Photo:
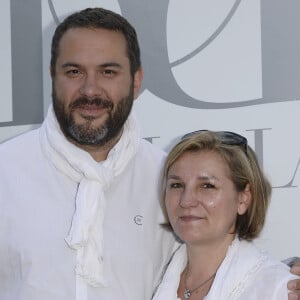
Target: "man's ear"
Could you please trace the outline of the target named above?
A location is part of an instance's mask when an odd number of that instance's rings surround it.
[[[240,192],[239,193],[238,213],[240,215],[241,215],[245,214],[250,205],[250,204],[252,200],[252,195],[251,191],[250,186],[251,185],[247,184],[244,190]]]
[[[135,100],[138,97],[139,93],[142,83],[144,72],[142,68],[142,67],[140,68],[135,72],[133,80],[134,97]]]

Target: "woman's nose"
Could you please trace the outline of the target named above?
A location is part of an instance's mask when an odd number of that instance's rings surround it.
[[[180,200],[180,206],[184,208],[193,207],[197,206],[199,203],[199,202],[195,194],[192,190],[188,189],[185,189],[181,195]]]

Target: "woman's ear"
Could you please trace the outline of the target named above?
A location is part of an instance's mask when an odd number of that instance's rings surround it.
[[[251,185],[247,184],[244,190],[239,193],[238,213],[238,215],[242,215],[245,214],[248,208],[249,207],[252,200],[252,196],[250,186]]]

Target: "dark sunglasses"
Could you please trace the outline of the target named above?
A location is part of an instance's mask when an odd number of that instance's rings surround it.
[[[221,142],[222,143],[226,145],[233,145],[242,146],[243,150],[247,156],[248,141],[245,137],[233,132],[227,131],[216,131],[218,132],[213,132],[217,135]],[[198,134],[202,132],[206,132],[209,130],[196,130],[198,131],[191,132],[184,135],[181,139],[182,140],[186,139],[186,138],[190,137],[195,134]]]

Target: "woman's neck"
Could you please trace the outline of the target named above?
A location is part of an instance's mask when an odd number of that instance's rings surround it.
[[[193,244],[186,244],[187,248],[187,255],[189,268],[189,272],[191,276],[195,276],[197,277],[203,275],[204,277],[208,275],[212,272],[216,272],[218,268],[224,259],[226,255],[227,251],[233,240],[235,236],[233,235],[229,235],[223,239],[205,243]]]
[[[183,299],[184,290],[188,290],[192,291],[199,286],[202,286],[198,289],[191,293],[189,300],[198,299],[202,299],[209,291],[214,279],[214,276],[225,257],[229,246],[231,245],[235,235],[230,235],[224,239],[213,242],[202,243],[196,244],[191,244],[187,243],[187,255],[188,261],[187,265],[185,269],[182,273],[179,287],[178,291],[178,295]],[[200,285],[204,282],[203,286]]]

